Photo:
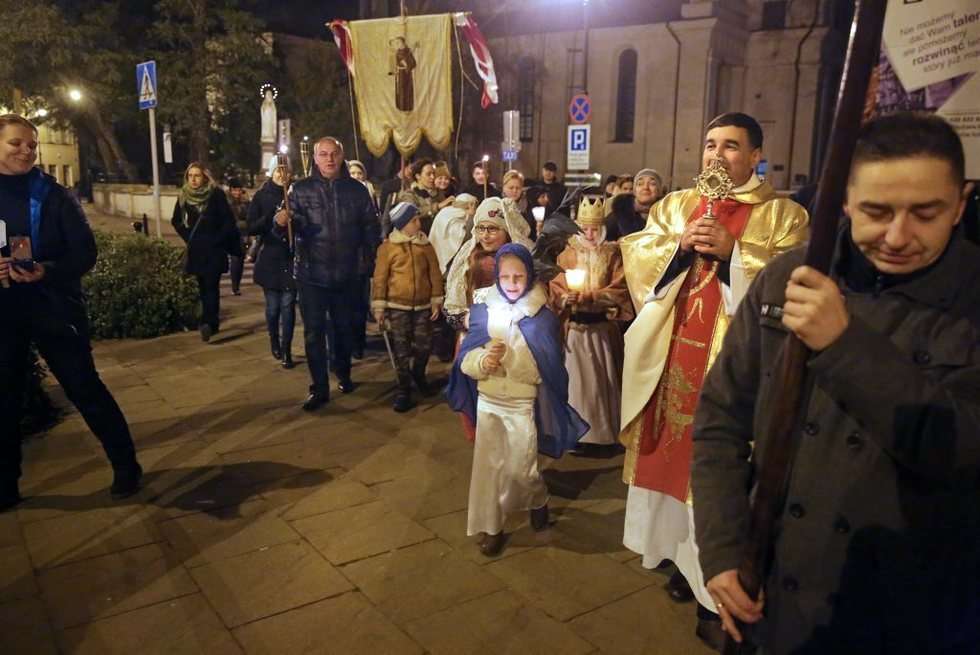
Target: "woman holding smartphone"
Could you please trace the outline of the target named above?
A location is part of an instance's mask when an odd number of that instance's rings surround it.
[[[219,330],[219,288],[221,275],[228,271],[228,255],[242,257],[240,237],[233,214],[223,191],[214,184],[211,175],[203,165],[192,161],[185,170],[183,186],[173,212],[172,225],[187,245],[184,272],[197,278],[202,308],[200,328],[201,339],[206,342]]]
[[[18,480],[21,474],[21,421],[31,342],[102,445],[115,472],[110,494],[118,500],[137,493],[142,473],[125,417],[96,371],[90,344],[87,315],[80,278],[94,266],[97,256],[96,243],[82,209],[65,188],[33,165],[37,157],[38,129],[28,120],[16,114],[0,115],[0,307],[4,307],[0,327],[0,416],[4,427],[0,429],[0,513],[20,503]],[[17,246],[13,253],[9,244]]]

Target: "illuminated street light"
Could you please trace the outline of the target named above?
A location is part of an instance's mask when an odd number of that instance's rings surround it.
[[[78,88],[73,88],[68,91],[68,95],[71,100],[76,103],[81,101],[83,97],[82,93]]]
[[[284,144],[280,146],[279,150],[280,154],[284,155],[288,153],[289,147],[288,149],[288,145]]]
[[[42,118],[46,117],[49,113],[47,109],[45,108],[39,108],[36,112],[36,116]]]

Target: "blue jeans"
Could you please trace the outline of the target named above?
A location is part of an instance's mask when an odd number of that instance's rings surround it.
[[[296,311],[296,290],[286,290],[264,289],[265,301],[265,313],[268,332],[271,338],[276,339],[281,346],[284,356],[290,352],[294,331]]]

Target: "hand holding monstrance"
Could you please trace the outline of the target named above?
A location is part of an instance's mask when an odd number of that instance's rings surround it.
[[[687,224],[681,238],[681,250],[685,252],[693,251],[701,255],[708,255],[724,261],[730,260],[736,238],[717,221],[714,211],[715,202],[732,196],[733,183],[721,159],[713,159],[696,179],[698,193],[707,200],[706,210],[703,216]]]

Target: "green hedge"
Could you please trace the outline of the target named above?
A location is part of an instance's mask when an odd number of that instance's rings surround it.
[[[82,280],[87,302],[93,338],[151,338],[197,326],[200,308],[196,280],[180,272],[183,249],[163,241],[137,234],[113,234],[95,231],[99,254],[95,268]]]

